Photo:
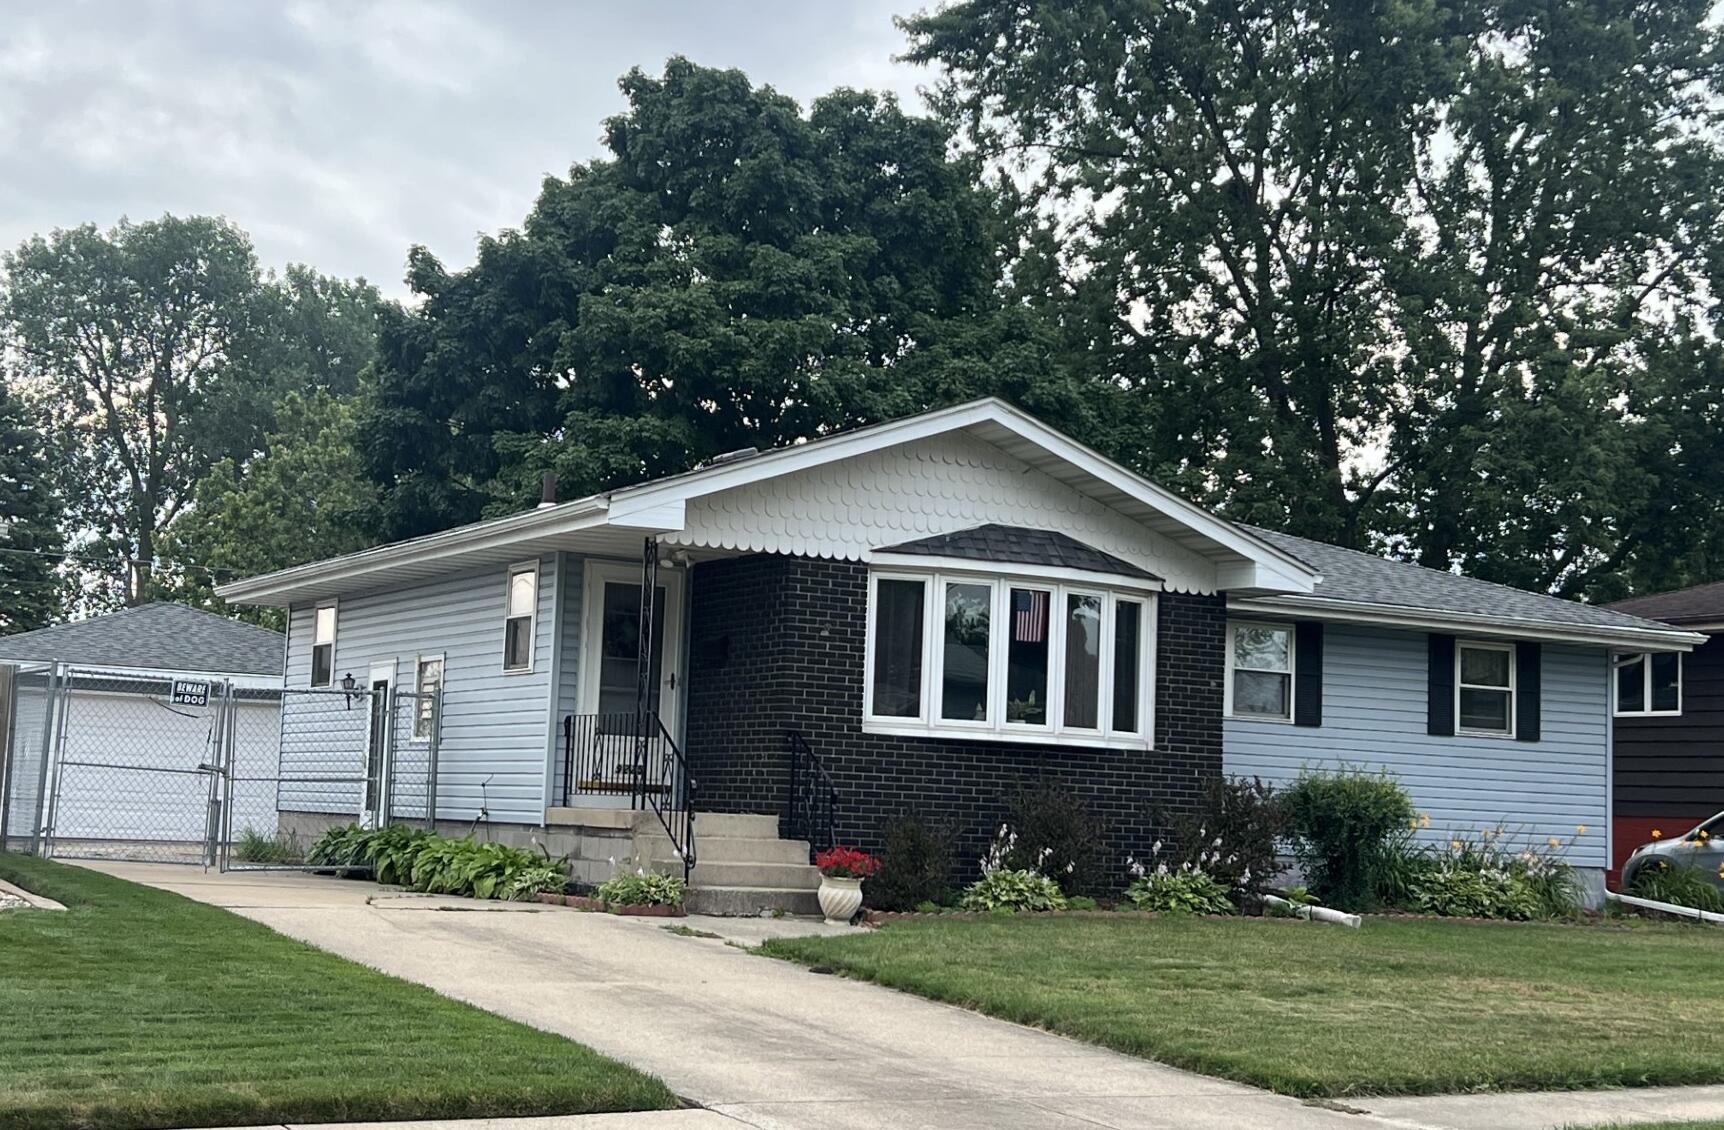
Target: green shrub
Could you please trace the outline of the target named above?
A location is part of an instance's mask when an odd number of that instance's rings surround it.
[[[445,837],[405,825],[392,825],[377,830],[348,825],[330,829],[308,850],[307,857],[312,864],[370,869],[377,881],[401,885],[417,891],[492,899],[520,900],[562,886],[565,874],[559,861],[501,844]]]
[[[892,821],[886,827],[882,867],[862,884],[865,900],[870,907],[890,911],[910,910],[925,902],[936,903],[946,901],[950,893],[949,881],[953,862],[952,839],[947,829],[929,824],[914,816],[905,816]]]
[[[1212,858],[1200,867],[1225,890],[1239,889],[1257,894],[1268,888],[1284,869],[1278,859],[1278,841],[1284,836],[1285,808],[1274,788],[1257,777],[1214,778],[1206,785],[1202,806],[1195,816],[1182,817],[1173,822],[1173,837],[1180,850],[1175,862],[1197,866],[1199,854],[1209,854]],[[1227,849],[1217,857],[1216,840]]]
[[[987,871],[964,891],[959,902],[960,909],[971,911],[1047,911],[1067,908],[1067,901],[1057,882],[1033,869],[1017,869],[1002,867]]]
[[[1228,889],[1210,874],[1193,867],[1144,873],[1134,879],[1124,893],[1124,900],[1132,909],[1167,913],[1232,914],[1236,907],[1228,896]]]
[[[1640,868],[1626,894],[1714,913],[1724,913],[1724,893],[1717,888],[1707,874],[1696,867],[1675,865],[1663,860],[1657,860]]]
[[[1565,856],[1571,842],[1553,838],[1540,845],[1529,841],[1517,850],[1508,846],[1512,838],[1501,826],[1472,834],[1453,833],[1443,845],[1415,846],[1409,835],[1394,836],[1384,848],[1373,882],[1381,903],[1444,916],[1519,919],[1569,916],[1579,909],[1581,892]]]
[[[297,864],[303,862],[305,854],[297,838],[291,834],[270,835],[258,832],[248,826],[231,848],[231,857],[238,861],[259,864]]]
[[[1368,864],[1372,878],[1374,901],[1377,905],[1411,909],[1416,903],[1415,888],[1434,866],[1430,851],[1417,842],[1415,832],[1409,827],[1387,837]]]
[[[685,881],[679,877],[641,871],[630,874],[619,874],[599,885],[596,890],[597,897],[606,904],[622,906],[653,905],[682,906],[685,894]]]
[[[1038,784],[1021,788],[1008,800],[1009,826],[1016,831],[1016,843],[1005,859],[1006,867],[1019,870],[1034,870],[1054,879],[1066,895],[1099,890],[1103,882],[1104,841],[1102,824],[1079,795],[1051,785]]]
[[[1337,772],[1302,771],[1298,779],[1281,794],[1287,817],[1287,831],[1294,837],[1295,851],[1311,888],[1324,905],[1350,910],[1370,908],[1375,891],[1375,868],[1380,866],[1385,842],[1414,819],[1414,810],[1406,791],[1390,776],[1347,767]]]

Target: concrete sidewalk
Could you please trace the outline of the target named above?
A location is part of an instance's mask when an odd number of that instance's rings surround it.
[[[625,1121],[555,1120],[557,1130],[631,1126],[694,1130],[737,1124],[780,1130],[808,1128],[925,1127],[943,1130],[1200,1130],[1264,1125],[1293,1130],[1419,1130],[1549,1130],[1575,1124],[1661,1118],[1724,1117],[1724,1088],[1363,1100],[1319,1106],[1160,1065],[875,986],[818,974],[739,949],[773,935],[848,929],[799,920],[624,918],[528,904],[500,904],[399,894],[366,883],[297,875],[208,874],[175,865],[100,864],[99,869],[230,908],[291,936],[494,1012],[569,1037],[655,1075],[706,1112],[671,1112],[689,1122],[661,1121],[670,1116],[606,1116]],[[716,938],[679,935],[669,925],[718,934]]]

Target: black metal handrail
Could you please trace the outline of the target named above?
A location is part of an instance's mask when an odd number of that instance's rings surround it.
[[[799,730],[790,729],[785,732],[790,761],[787,828],[790,839],[806,839],[810,846],[810,863],[818,853],[836,845],[835,831],[838,793],[832,778]]]
[[[576,795],[626,797],[631,810],[650,809],[656,815],[684,866],[685,881],[695,862],[693,805],[696,787],[685,756],[656,714],[631,712],[566,715],[563,721],[564,743],[563,803],[568,806]]]

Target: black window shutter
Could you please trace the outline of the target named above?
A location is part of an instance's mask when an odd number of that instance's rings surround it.
[[[1540,643],[1532,641],[1519,641],[1515,648],[1516,674],[1516,740],[1535,742],[1541,738],[1541,685],[1542,651]]]
[[[1428,636],[1429,663],[1428,668],[1428,733],[1437,736],[1452,736],[1455,731],[1454,705],[1455,649],[1455,636],[1431,632]]]
[[[1317,727],[1322,725],[1323,661],[1323,624],[1319,622],[1301,622],[1295,625],[1295,677],[1293,711],[1293,722],[1300,726]]]

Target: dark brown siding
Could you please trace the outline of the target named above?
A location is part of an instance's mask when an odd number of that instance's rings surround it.
[[[1702,817],[1724,810],[1724,636],[1716,636],[1683,659],[1683,713],[1679,716],[1616,718],[1614,733],[1614,804],[1616,817]]]

